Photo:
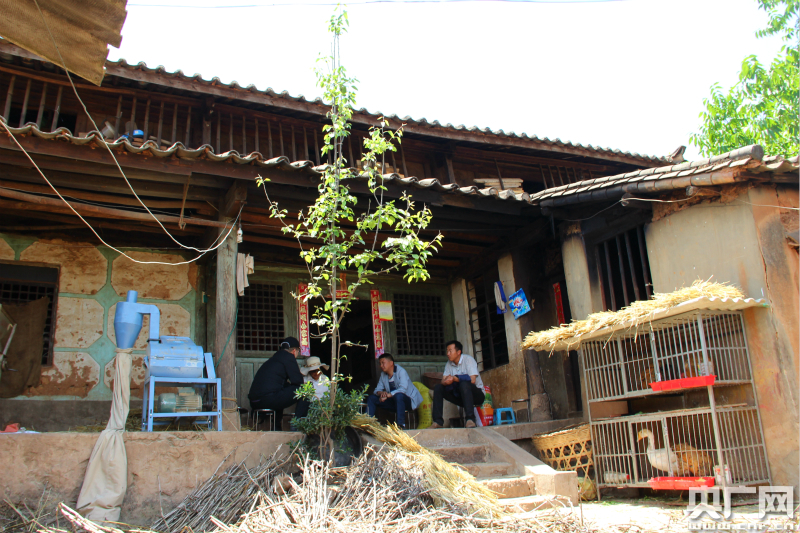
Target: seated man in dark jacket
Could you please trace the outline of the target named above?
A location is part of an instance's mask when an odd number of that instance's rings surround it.
[[[277,352],[259,368],[252,383],[248,396],[252,409],[272,409],[275,414],[276,427],[280,430],[284,409],[296,403],[298,404],[294,414],[297,418],[306,416],[309,406],[307,401],[298,401],[295,397],[295,393],[304,382],[304,378],[296,360],[300,353],[299,341],[293,337],[287,337],[281,344],[281,349]]]

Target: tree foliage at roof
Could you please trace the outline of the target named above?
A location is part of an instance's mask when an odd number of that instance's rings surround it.
[[[700,115],[702,122],[699,133],[692,134],[691,140],[704,156],[719,154],[750,144],[760,144],[768,154],[790,156],[797,154],[800,149],[798,119],[800,88],[798,41],[800,26],[798,15],[800,0],[758,0],[760,8],[768,13],[769,19],[767,27],[756,32],[757,37],[780,35],[785,43],[778,55],[768,67],[763,66],[753,54],[743,60],[738,82],[725,94],[719,84],[712,85],[710,97],[704,100],[705,109]]]

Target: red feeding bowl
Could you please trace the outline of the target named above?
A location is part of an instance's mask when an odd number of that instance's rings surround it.
[[[715,384],[716,375],[710,375],[708,376],[702,376],[678,379],[665,381],[651,382],[650,386],[652,390],[656,392],[677,390],[702,387]]]
[[[649,485],[652,489],[661,490],[687,490],[694,488],[713,487],[715,483],[714,477],[654,477],[647,481]]]

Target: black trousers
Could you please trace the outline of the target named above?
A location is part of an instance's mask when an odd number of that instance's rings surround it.
[[[283,415],[283,410],[297,403],[295,411],[295,417],[299,418],[307,416],[309,406],[309,402],[302,400],[298,401],[295,397],[295,392],[301,387],[298,385],[290,385],[277,392],[267,394],[257,399],[250,399],[250,405],[253,410],[262,409],[272,409],[275,414],[275,420],[276,428],[280,431]]]
[[[474,421],[474,406],[483,404],[485,397],[484,391],[480,389],[470,381],[461,381],[456,384],[457,395],[452,391],[447,391],[445,386],[440,383],[434,387],[432,417],[434,422],[442,426],[444,425],[443,416],[443,403],[445,399],[464,408],[465,412],[465,419]]]

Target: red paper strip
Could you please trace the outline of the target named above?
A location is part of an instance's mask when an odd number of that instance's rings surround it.
[[[557,317],[558,325],[561,325],[565,323],[565,320],[563,308],[563,301],[561,291],[560,283],[555,283],[553,286],[554,292]]]
[[[379,307],[378,303],[381,297],[379,290],[371,290],[370,295],[372,314],[372,322],[375,351],[375,357],[377,358],[384,353],[384,348],[382,326],[380,318]]]
[[[309,326],[308,303],[301,298],[298,302],[299,316],[299,325],[301,353],[302,356],[310,356],[310,343]],[[301,295],[305,294],[307,290],[307,284],[298,284],[298,294]]]

